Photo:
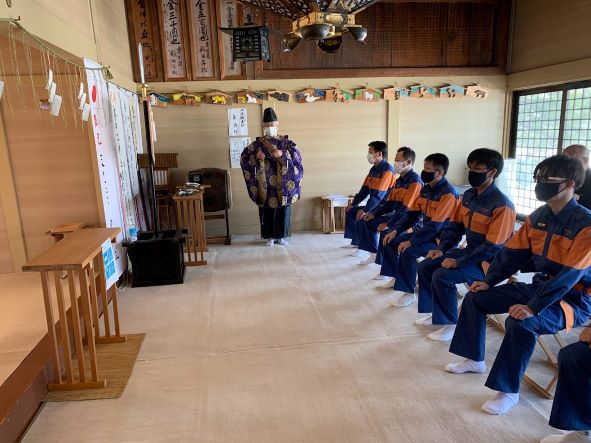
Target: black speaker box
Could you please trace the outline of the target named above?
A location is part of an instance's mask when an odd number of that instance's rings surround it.
[[[184,250],[184,242],[181,229],[161,231],[156,236],[153,231],[138,232],[138,240],[123,244],[127,247],[127,251],[132,267],[132,287],[140,287],[183,283],[185,273]]]

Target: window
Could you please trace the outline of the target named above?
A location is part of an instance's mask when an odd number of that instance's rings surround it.
[[[532,179],[535,166],[543,159],[561,152],[563,148],[573,144],[591,145],[591,81],[565,84],[546,88],[514,92],[511,130],[510,157],[515,158],[515,164],[512,176],[508,178],[512,193],[511,197],[519,215],[527,215],[542,204],[536,199],[534,191],[535,186]]]

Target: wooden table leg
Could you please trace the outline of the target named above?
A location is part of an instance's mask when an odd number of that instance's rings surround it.
[[[84,353],[82,338],[82,332],[80,322],[80,315],[78,307],[78,300],[76,286],[74,280],[73,271],[68,271],[67,275],[71,304],[71,309],[74,337],[76,349],[76,357],[78,361],[79,379],[80,382],[85,382],[86,380],[85,372]]]
[[[48,278],[48,272],[43,271],[41,274],[41,278],[43,293],[48,331],[50,350],[50,357],[52,361],[54,374],[53,375],[54,383],[58,384],[62,382],[60,365],[59,364],[58,347],[56,338],[55,325],[53,314],[53,308],[51,299],[51,295]]]
[[[54,271],[53,274],[56,292],[60,322],[61,341],[63,349],[63,354],[66,372],[66,378],[69,383],[73,383],[73,379],[70,340],[64,297],[62,289],[61,276],[61,271]]]

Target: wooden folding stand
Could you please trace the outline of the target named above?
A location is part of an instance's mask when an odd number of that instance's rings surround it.
[[[53,366],[53,381],[48,384],[49,391],[105,388],[107,380],[99,376],[96,352],[96,343],[114,343],[126,341],[126,337],[120,334],[116,288],[106,288],[101,244],[107,239],[114,241],[121,230],[118,228],[91,228],[74,231],[22,267],[23,271],[40,271],[46,315],[51,359]],[[90,363],[90,380],[85,373],[84,348],[83,338],[87,344]],[[100,299],[103,307],[104,334],[101,334],[98,305]],[[53,298],[57,299],[59,318],[57,329],[53,310]],[[108,300],[110,294],[113,310],[114,333],[112,334]],[[78,366],[78,378],[73,373],[72,355],[76,359]],[[60,363],[59,345],[63,347],[64,377]],[[68,315],[66,305],[68,295],[70,304],[70,315]],[[65,273],[67,284],[61,278]],[[52,294],[52,285],[55,290],[55,298]],[[70,341],[70,336],[74,339],[73,347]]]
[[[203,187],[195,188],[196,192],[190,195],[182,196],[177,192],[172,199],[176,202],[177,226],[180,228],[188,228],[188,234],[186,237],[184,249],[188,256],[186,264],[192,266],[206,265],[207,261],[204,258],[204,253],[208,251],[206,244],[206,239],[204,215],[203,192]]]

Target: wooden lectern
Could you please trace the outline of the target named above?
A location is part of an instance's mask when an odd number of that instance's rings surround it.
[[[120,228],[89,228],[74,231],[22,267],[23,271],[40,272],[47,321],[50,352],[53,368],[53,381],[48,384],[49,391],[64,390],[93,389],[106,387],[107,381],[99,376],[96,353],[96,344],[117,343],[126,341],[126,337],[121,335],[118,315],[117,292],[115,285],[107,289],[102,254],[102,244],[109,238],[113,243],[120,232]],[[84,348],[83,340],[87,343],[91,371],[90,380],[85,373]],[[65,368],[65,377],[61,370],[59,348],[60,344],[63,349],[63,364]],[[99,322],[99,301],[102,305],[104,333]],[[78,378],[73,373],[72,357],[78,361]],[[54,315],[54,300],[56,300],[59,319],[57,326]],[[112,302],[113,332],[109,310],[109,295]],[[67,305],[70,305],[70,316],[67,312]],[[69,343],[72,336],[75,344]],[[64,274],[68,277],[62,280]]]

